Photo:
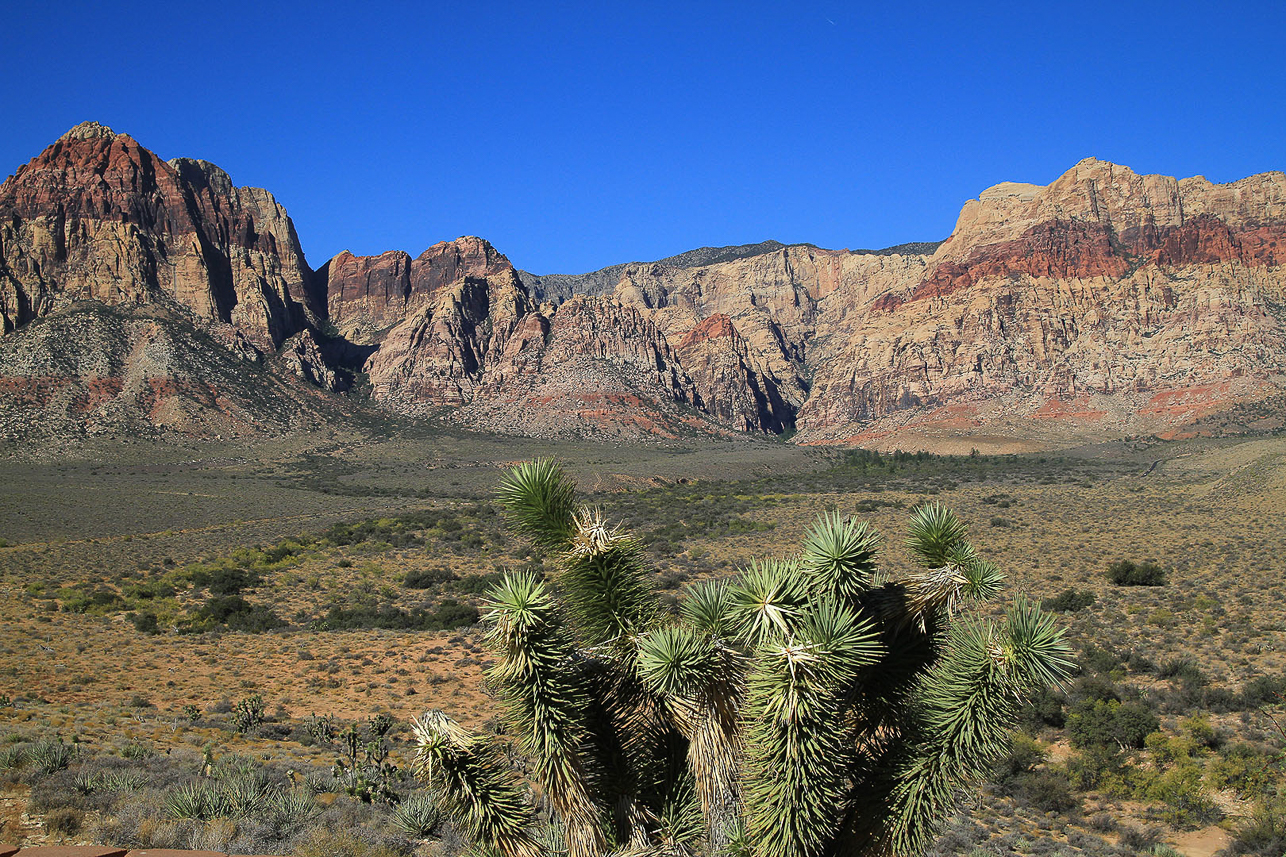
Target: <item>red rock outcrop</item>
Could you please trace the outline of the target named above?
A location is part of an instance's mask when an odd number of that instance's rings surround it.
[[[330,260],[318,272],[327,300],[329,319],[346,338],[356,343],[366,344],[434,302],[439,291],[466,278],[477,280],[506,275],[514,270],[509,261],[485,240],[467,235],[457,240],[433,245],[413,260],[405,251],[391,251],[378,256],[357,257],[345,251]]]
[[[311,276],[289,216],[266,190],[234,187],[225,172],[204,161],[177,159],[166,163],[129,137],[93,122],[76,126],[0,186],[0,321],[7,332],[79,300],[132,305],[167,299],[192,311],[198,319],[233,324],[260,347],[270,350],[317,318],[321,308],[311,288]]]

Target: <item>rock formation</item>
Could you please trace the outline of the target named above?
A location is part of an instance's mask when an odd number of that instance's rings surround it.
[[[266,190],[235,187],[224,171],[204,161],[177,159],[166,163],[128,136],[91,122],[76,126],[0,186],[0,320],[6,333],[79,300],[95,300],[110,305],[136,305],[165,299],[189,310],[199,319],[233,324],[260,348],[270,350],[317,319],[320,309],[311,290],[311,276],[289,216]]]
[[[208,409],[212,425],[288,425],[291,421],[245,389],[249,377],[274,378],[286,401],[316,403],[299,384],[342,391],[354,376],[368,379],[371,401],[393,412],[503,432],[621,437],[793,432],[801,442],[914,443],[907,434],[998,435],[1051,442],[1170,429],[1241,402],[1280,399],[1286,353],[1286,175],[1270,172],[1229,184],[1137,174],[1124,167],[1088,158],[1047,186],[1003,182],[966,203],[948,240],[875,251],[837,251],[777,242],[700,250],[652,263],[614,266],[586,276],[532,278],[480,237],[438,243],[414,258],[400,250],[363,258],[344,252],[310,272],[287,214],[266,191],[235,187],[226,174],[202,160],[161,160],[126,136],[88,122],[75,127],[0,187],[0,402],[8,415],[42,409],[88,428],[147,424],[208,430],[198,413]],[[167,390],[159,407],[139,391]]]

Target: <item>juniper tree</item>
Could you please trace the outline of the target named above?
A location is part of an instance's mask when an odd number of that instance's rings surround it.
[[[578,502],[571,479],[552,461],[538,460],[515,467],[502,481],[498,497],[515,527],[557,562],[550,581],[530,571],[511,573],[489,594],[488,635],[497,660],[489,675],[529,764],[530,784],[506,763],[498,740],[470,734],[438,711],[416,722],[418,770],[480,853],[519,857],[560,851],[570,856],[730,854],[772,857],[914,854],[925,849],[962,788],[979,780],[1004,751],[1026,696],[1067,676],[1070,652],[1050,617],[1020,598],[996,621],[961,615],[968,605],[996,596],[1003,582],[999,568],[977,555],[959,518],[938,504],[922,506],[911,515],[906,546],[918,570],[898,578],[879,569],[880,533],[832,512],[811,526],[797,555],[753,563],[736,578],[693,586],[674,617],[659,608],[641,543]],[[535,825],[529,786],[551,822]]]

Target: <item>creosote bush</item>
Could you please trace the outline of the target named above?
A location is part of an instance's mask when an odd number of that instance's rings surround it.
[[[440,711],[416,721],[416,768],[453,824],[483,852],[509,857],[631,855],[743,854],[764,857],[907,854],[921,852],[953,809],[960,787],[978,782],[1005,752],[1024,701],[1040,688],[1061,683],[1071,671],[1070,651],[1050,616],[1020,598],[999,623],[966,616],[970,605],[997,595],[1003,582],[998,567],[978,556],[960,519],[936,503],[913,511],[905,544],[917,571],[898,578],[879,568],[881,535],[834,512],[817,519],[796,555],[754,562],[732,581],[706,582],[690,589],[675,615],[662,609],[646,566],[644,545],[578,502],[573,483],[555,463],[542,459],[515,467],[502,481],[499,497],[513,524],[558,570],[550,581],[529,570],[507,575],[492,589],[486,620],[496,661],[487,678],[506,704],[509,732],[517,737],[547,813],[535,811],[499,740],[470,734]]]
[[[1109,580],[1116,585],[1125,586],[1161,586],[1166,584],[1167,578],[1165,570],[1155,563],[1150,561],[1146,561],[1136,564],[1133,560],[1123,559],[1110,564],[1108,570]]]

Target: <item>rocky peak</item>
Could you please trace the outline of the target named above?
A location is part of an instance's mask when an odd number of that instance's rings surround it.
[[[236,189],[230,176],[216,165],[204,160],[179,157],[170,160],[166,163],[175,170],[183,181],[198,191],[209,189],[216,194],[230,197]]]
[[[59,141],[74,141],[94,139],[114,139],[119,135],[110,128],[95,121],[87,121],[78,124],[59,137]]]
[[[1227,184],[1214,184],[1201,177],[1180,180],[1167,176],[1136,173],[1128,167],[1095,158],[1085,158],[1047,186],[1005,181],[982,192],[977,199],[965,203],[952,234],[935,255],[935,260],[957,260],[983,246],[1023,239],[1033,227],[1054,221],[1096,223],[1113,242],[1119,238],[1130,244],[1143,240],[1136,249],[1146,252],[1155,248],[1154,234],[1182,227],[1195,218],[1205,215],[1215,217],[1234,229],[1250,228],[1286,220],[1286,176],[1279,172],[1264,173]]]
[[[9,331],[82,299],[127,306],[168,300],[186,308],[202,319],[236,325],[261,349],[273,349],[319,316],[310,289],[311,274],[286,211],[265,191],[235,187],[225,172],[206,162],[182,159],[167,163],[129,137],[95,123],[81,123],[0,185],[0,319]]]
[[[508,259],[484,239],[474,236],[465,236],[455,240],[435,244],[413,259],[405,251],[391,251],[375,256],[357,256],[344,250],[317,271],[318,287],[326,290],[329,319],[343,335],[355,343],[366,344],[375,341],[381,334],[433,302],[444,288],[467,278],[480,279],[517,277]]]

